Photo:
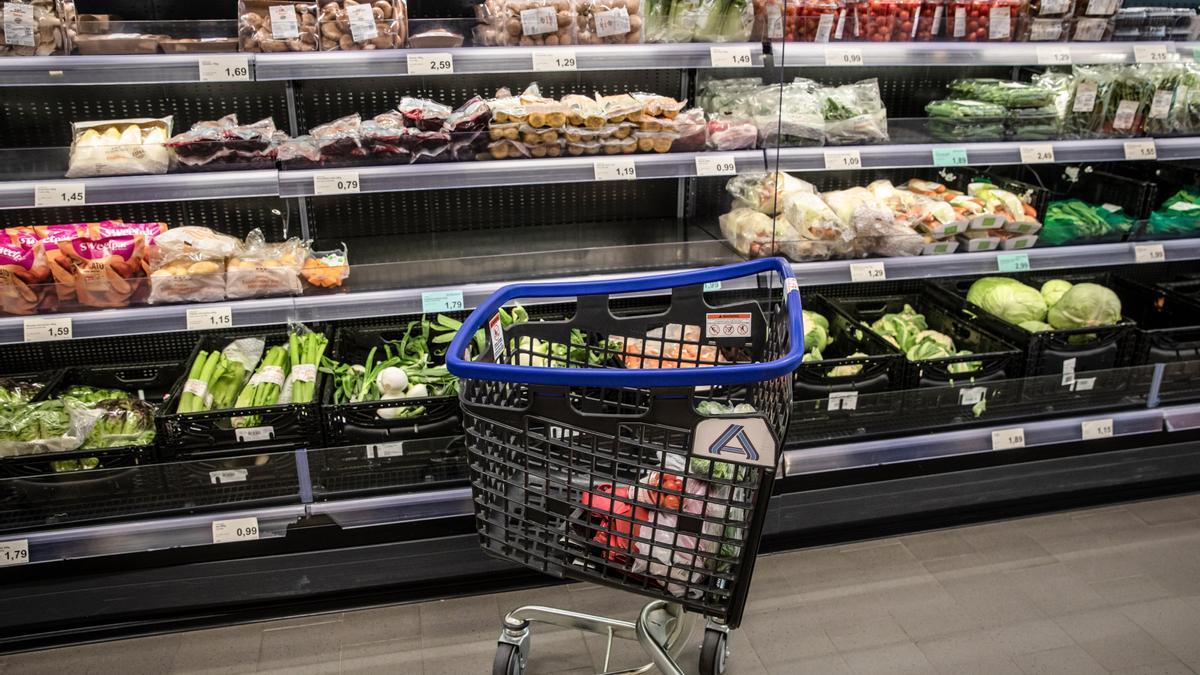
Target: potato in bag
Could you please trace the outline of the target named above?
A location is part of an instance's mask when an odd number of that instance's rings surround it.
[[[83,237],[59,244],[60,249],[72,263],[76,294],[80,303],[87,306],[109,308],[128,306],[135,293],[140,289],[145,280],[140,261],[143,257],[144,239],[136,236],[94,239]]]
[[[50,309],[55,297],[50,291],[50,272],[46,264],[41,244],[36,242],[31,246],[19,243],[9,243],[0,241],[0,312],[17,315],[27,315]]]

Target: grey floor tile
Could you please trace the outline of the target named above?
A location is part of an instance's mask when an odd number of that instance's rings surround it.
[[[1046,613],[1031,599],[1021,591],[1016,581],[1002,574],[997,575],[974,575],[958,578],[940,580],[941,584],[960,606],[978,620],[979,624],[985,628],[1046,618]]]
[[[908,603],[888,608],[893,617],[910,639],[914,641],[976,629],[982,627],[982,621],[952,599],[948,602]]]
[[[1200,610],[1178,598],[1163,599],[1121,606],[1120,611],[1171,652],[1185,664],[1195,670],[1200,670],[1200,645],[1198,641],[1200,621]]]
[[[247,625],[226,627],[208,630],[180,633],[180,644],[176,654],[173,672],[179,675],[230,675],[253,672],[257,667],[263,634],[260,626]]]
[[[64,675],[106,675],[110,673],[120,673],[130,675],[154,675],[171,672],[179,645],[179,635],[170,635],[130,640],[126,640],[10,655],[6,659],[6,672],[37,675],[42,673]]]
[[[840,655],[835,654],[824,656],[791,660],[768,666],[767,671],[770,675],[852,675],[852,671]]]
[[[420,604],[420,634],[423,648],[427,649],[457,643],[490,640],[494,642],[499,632],[498,616],[499,612],[495,596],[456,598]]]
[[[1185,665],[1182,662],[1177,661],[1170,663],[1165,663],[1112,671],[1112,675],[1195,675],[1195,671]]]
[[[1118,610],[1112,609],[1060,617],[1055,620],[1071,637],[1103,666],[1111,670],[1122,669],[1168,662],[1176,660],[1171,652]]]
[[[1052,620],[1047,619],[1004,625],[989,630],[989,636],[1008,657],[1066,647],[1075,646],[1072,636]]]
[[[1122,605],[1167,597],[1171,595],[1164,587],[1149,576],[1139,574],[1120,578],[1089,582],[1089,585],[1111,605]]]
[[[928,639],[917,642],[918,647],[928,660],[941,672],[962,671],[983,660],[994,661],[1003,660],[1009,656],[988,631],[976,630]]]
[[[854,651],[887,644],[910,641],[909,636],[893,618],[887,616],[861,621],[831,624],[824,627],[825,633],[840,652]]]
[[[913,642],[904,642],[841,654],[853,673],[860,675],[915,675],[936,672],[934,667]]]
[[[916,559],[924,561],[976,553],[979,551],[959,534],[952,531],[937,531],[905,536],[901,538],[901,542]]]
[[[556,585],[508,592],[495,595],[498,611],[495,626],[497,635],[502,627],[504,617],[510,612],[524,606],[531,605],[543,606],[574,611],[584,611],[577,600],[577,594],[570,591],[568,585]],[[536,629],[540,632],[548,632],[571,629],[555,625],[538,623]]]
[[[372,673],[403,673],[407,675],[420,675],[423,671],[423,656],[419,636],[408,637],[347,645],[343,645],[340,650],[340,670],[343,675],[368,675]],[[482,673],[483,666],[479,668]]]
[[[341,645],[348,645],[362,643],[371,643],[418,637],[420,633],[420,606],[416,604],[405,604],[368,609],[345,613],[338,627]]]
[[[463,642],[456,644],[445,644],[422,650],[422,670],[425,675],[483,675],[489,673],[496,654],[497,642],[493,639],[486,641]]]
[[[745,617],[740,631],[745,634],[762,664],[768,668],[790,660],[835,654],[838,649],[823,629],[814,626],[798,613],[786,611],[772,613],[762,613]]]
[[[1200,509],[1187,500],[1183,499],[1159,499],[1132,503],[1126,505],[1127,510],[1148,525],[1158,525],[1166,523],[1185,522],[1200,519]]]
[[[967,664],[956,666],[950,669],[939,669],[939,673],[946,675],[1025,675],[1020,667],[1008,657],[990,657],[988,658],[981,658]]]
[[[1073,646],[1018,656],[1013,659],[1026,675],[1105,675],[1109,672],[1098,663],[1084,650],[1077,646]]]
[[[554,673],[559,671],[590,667],[592,663],[583,633],[578,630],[564,630],[531,635],[530,656],[528,663],[528,672],[532,674],[541,673]]]
[[[1020,591],[1049,616],[1054,616],[1085,611],[1106,606],[1106,600],[1062,563],[1054,563],[1040,566],[1011,571],[1007,573]]]
[[[336,673],[340,650],[340,620],[263,630],[262,642],[258,660],[258,671],[287,671],[304,667],[315,668],[331,664]]]

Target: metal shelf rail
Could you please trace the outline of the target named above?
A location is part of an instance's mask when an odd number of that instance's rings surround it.
[[[784,67],[847,66],[944,66],[950,67],[1094,64],[1121,64],[1149,60],[1154,53],[1176,54],[1185,61],[1190,61],[1199,42],[1044,42],[983,43],[971,42],[904,42],[824,44],[789,42],[772,44],[771,51],[776,64]]]

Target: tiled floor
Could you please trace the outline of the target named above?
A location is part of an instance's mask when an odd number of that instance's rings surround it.
[[[730,674],[782,673],[806,675],[936,673],[959,675],[1068,675],[1072,674],[1177,675],[1200,673],[1200,494],[995,523],[763,557],[758,565],[746,619],[732,639]],[[383,608],[0,657],[0,673],[206,674],[251,672],[306,673],[489,674],[502,613],[521,604],[538,603],[630,618],[640,602],[633,596],[581,584]],[[534,634],[530,673],[590,674],[602,664],[604,639],[553,627]],[[632,644],[619,643],[611,668],[637,665],[640,656]],[[696,637],[682,663],[690,673],[697,669]]]

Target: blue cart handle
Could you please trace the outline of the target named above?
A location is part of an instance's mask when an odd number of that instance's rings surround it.
[[[506,382],[565,386],[638,387],[685,387],[709,385],[730,385],[766,381],[792,373],[802,360],[804,352],[802,310],[798,286],[790,264],[782,258],[775,257],[694,271],[607,281],[511,284],[498,289],[487,301],[473,311],[456,334],[447,351],[446,364],[450,372],[460,378]],[[775,272],[780,276],[785,292],[790,351],[783,357],[767,363],[716,365],[684,369],[556,368],[472,361],[463,358],[477,331],[486,327],[490,318],[507,302],[521,298],[567,298],[588,295],[607,295],[667,289],[746,277],[763,272]],[[642,336],[623,336],[640,340],[655,339]]]

